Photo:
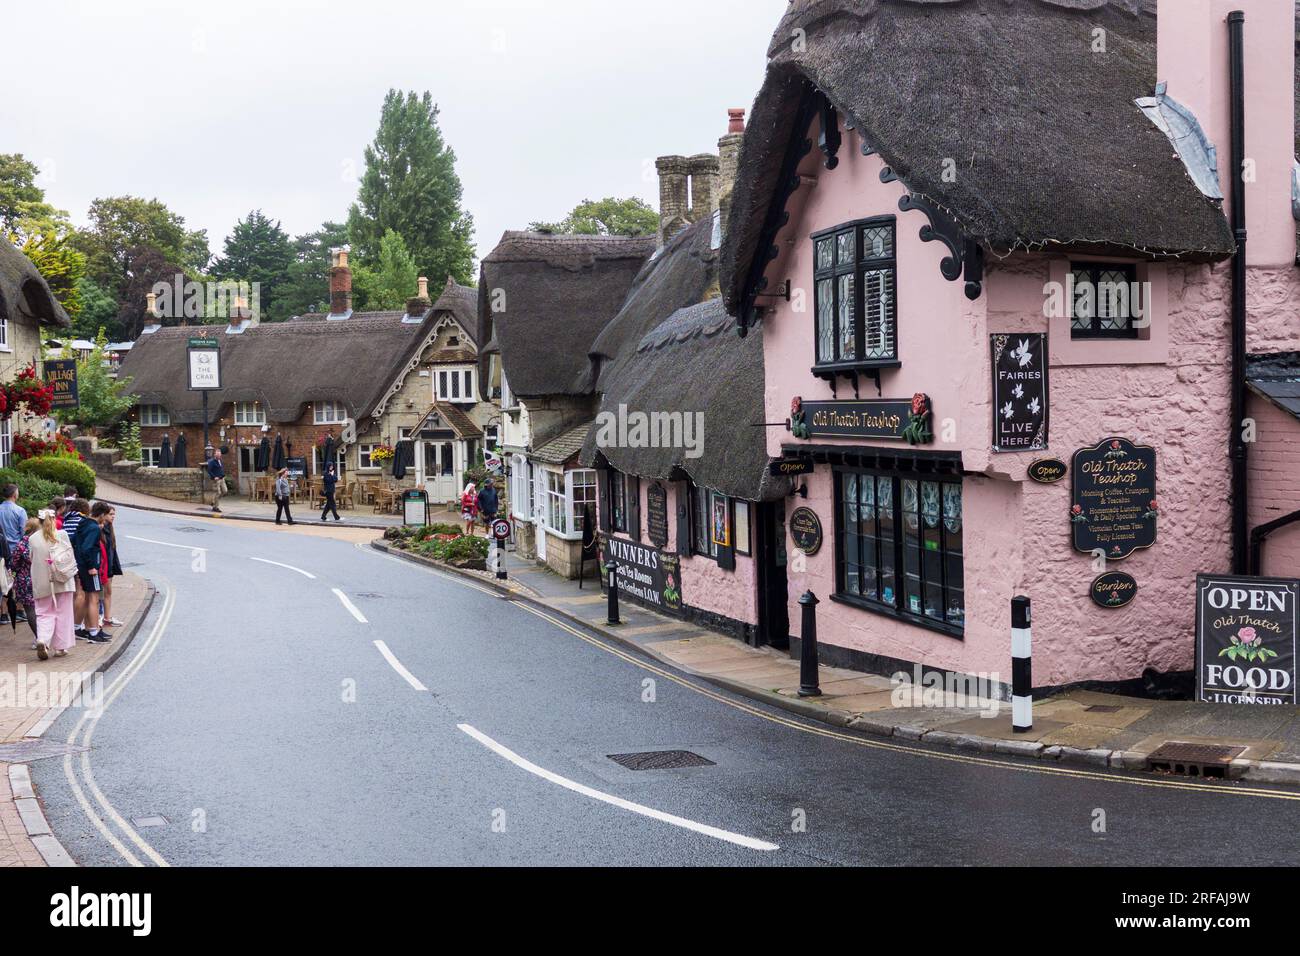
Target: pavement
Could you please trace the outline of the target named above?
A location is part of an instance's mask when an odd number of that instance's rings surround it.
[[[491,573],[467,572],[491,585],[524,596],[606,636],[735,693],[823,722],[885,737],[921,741],[959,750],[1002,753],[1069,764],[1147,770],[1149,755],[1169,741],[1238,749],[1225,771],[1229,778],[1300,787],[1300,709],[1267,707],[1247,708],[1123,696],[1084,690],[1070,690],[1034,702],[1032,730],[1013,731],[1009,702],[912,684],[903,686],[884,676],[825,666],[819,668],[821,697],[799,697],[800,662],[781,650],[751,647],[739,641],[626,601],[620,602],[620,625],[608,625],[607,602],[597,579],[581,585],[508,551],[504,563],[509,578],[504,586]],[[388,542],[375,541],[373,547],[389,551]],[[428,560],[392,550],[408,560]]]
[[[209,505],[165,499],[128,489],[101,476],[96,476],[96,498],[116,505],[188,516],[214,516]],[[296,522],[304,528],[341,523],[360,528],[384,529],[403,525],[402,515],[375,513],[371,505],[359,505],[352,509],[340,509],[341,522],[335,522],[332,514],[327,522],[321,522],[319,513],[306,502],[298,502],[290,506]],[[240,496],[228,495],[221,500],[222,513],[219,517],[274,523],[276,508],[274,502],[252,501]],[[459,511],[436,507],[430,510],[430,523],[460,523]]]
[[[126,572],[113,583],[113,615],[124,622],[109,645],[78,641],[66,657],[40,661],[31,647],[32,635],[26,623],[20,623],[16,631],[7,625],[0,627],[0,866],[66,865],[71,862],[56,838],[52,835],[30,782],[29,761],[62,755],[66,750],[42,739],[49,727],[69,708],[81,712],[95,702],[95,677],[108,668],[126,649],[153,601],[153,587],[137,574]]]

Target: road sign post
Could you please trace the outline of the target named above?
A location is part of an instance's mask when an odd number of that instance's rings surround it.
[[[504,564],[505,543],[511,533],[511,525],[509,520],[503,517],[498,517],[493,520],[491,528],[493,539],[495,543],[495,550],[496,576],[498,580],[506,580],[508,576]]]
[[[219,342],[215,339],[191,337],[187,344],[188,358],[189,389],[202,391],[203,442],[205,459],[211,458],[212,451],[209,434],[209,403],[208,392],[221,389],[220,359]]]

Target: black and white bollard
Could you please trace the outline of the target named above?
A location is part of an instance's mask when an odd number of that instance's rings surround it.
[[[616,575],[617,567],[615,560],[607,553],[606,558],[606,565],[608,580],[607,624],[616,625],[620,624]]]
[[[821,696],[819,685],[819,671],[815,608],[819,602],[814,593],[808,590],[799,599],[801,609],[800,686],[798,690],[798,697],[810,697]]]
[[[1022,595],[1013,597],[1011,604],[1012,696],[1012,727],[1014,732],[1029,732],[1032,728],[1031,622],[1030,598]]]

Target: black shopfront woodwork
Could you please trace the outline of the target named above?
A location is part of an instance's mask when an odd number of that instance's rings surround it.
[[[890,216],[855,221],[813,234],[814,278],[814,374],[832,378],[835,373],[897,365],[895,218]]]
[[[834,468],[836,585],[834,599],[958,637],[964,630],[964,527],[961,474],[921,473],[912,469],[856,468],[841,466]]]

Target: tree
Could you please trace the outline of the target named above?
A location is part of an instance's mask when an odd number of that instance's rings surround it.
[[[75,317],[71,333],[72,338],[92,339],[101,328],[105,330],[110,339],[118,342],[122,337],[122,329],[117,319],[119,303],[101,287],[88,277],[82,276],[76,282],[76,290],[81,312]]]
[[[390,90],[385,98],[375,139],[364,151],[365,167],[356,201],[350,209],[348,227],[359,260],[375,268],[383,238],[390,229],[401,236],[420,273],[439,281],[448,274],[463,284],[470,283],[474,254],[472,243],[473,219],[461,208],[462,186],[455,170],[455,152],[445,144],[438,123],[439,111],[427,90],[422,96]]]
[[[565,219],[558,223],[532,222],[529,227],[533,230],[569,234],[643,236],[656,234],[659,226],[659,214],[641,199],[634,197],[622,199],[607,197],[596,201],[585,199],[575,207]]]
[[[416,293],[418,270],[401,237],[390,228],[381,240],[377,266],[373,269],[359,263],[353,270],[353,284],[356,309],[383,310],[403,308],[408,298]]]
[[[304,313],[326,311],[329,306],[329,292],[330,250],[349,243],[347,227],[342,224],[327,221],[316,231],[296,237],[293,243],[293,261],[288,272],[288,277],[280,293],[276,316],[273,321]]]
[[[54,412],[60,421],[85,427],[109,428],[134,405],[134,397],[124,393],[130,383],[130,377],[113,378],[109,375],[105,359],[106,334],[104,329],[100,329],[95,340],[95,346],[85,358],[77,361],[78,408],[59,409]]]
[[[281,228],[279,222],[270,220],[259,210],[253,210],[235,225],[234,230],[225,242],[223,255],[213,264],[212,271],[215,278],[259,284],[258,297],[262,314],[268,317],[285,318],[280,299],[294,261],[294,250],[290,238]]]
[[[45,191],[35,182],[40,170],[20,154],[1,154],[0,159],[0,229],[34,264],[68,314],[75,320],[81,309],[77,285],[85,270],[85,258],[74,246],[74,231],[66,211],[57,209],[45,201]]]
[[[133,277],[135,258],[149,248],[159,253],[166,259],[196,273],[206,268],[210,258],[205,231],[187,232],[184,227],[184,219],[158,200],[126,196],[95,199],[89,209],[90,228],[77,234],[76,244],[86,257],[88,276],[120,300]]]
[[[0,229],[7,233],[17,232],[21,219],[57,218],[61,213],[45,202],[45,192],[35,181],[40,172],[37,166],[24,158],[22,154],[0,154]]]
[[[157,322],[164,324],[178,324],[185,319],[180,310],[183,303],[179,302],[173,303],[173,313],[159,318],[146,316],[147,296],[159,281],[173,287],[177,274],[182,275],[182,285],[191,278],[180,264],[170,259],[158,250],[149,246],[141,246],[128,250],[132,265],[132,273],[121,295],[117,321],[124,336],[129,339],[136,339],[145,325]]]
[[[51,230],[32,234],[20,247],[46,281],[55,297],[75,323],[82,309],[78,283],[83,278],[85,269],[85,257],[75,249],[68,233]]]

